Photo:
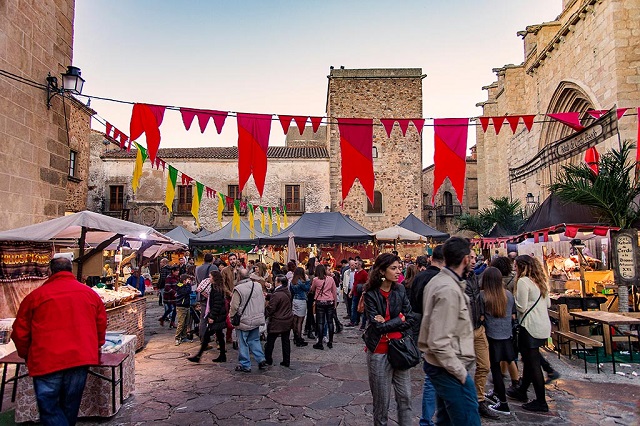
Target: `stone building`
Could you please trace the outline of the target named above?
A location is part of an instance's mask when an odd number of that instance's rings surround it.
[[[325,177],[329,175],[329,161],[326,146],[326,127],[320,127],[315,135],[310,130],[300,137],[297,128],[292,127],[287,138],[287,146],[273,146],[268,149],[268,167],[262,201],[251,177],[242,194],[238,192],[237,147],[176,148],[159,148],[158,156],[177,169],[207,186],[228,196],[260,205],[273,207],[286,205],[290,224],[305,211],[320,212],[329,204],[329,186]],[[167,171],[153,169],[148,161],[144,164],[140,187],[135,195],[132,191],[131,182],[135,158],[135,149],[130,152],[110,148],[103,144],[104,134],[96,132],[92,135],[92,156],[91,189],[89,193],[89,202],[94,210],[110,215],[121,217],[165,231],[179,225],[193,231],[198,229],[191,214],[192,185],[182,185],[179,177],[172,214],[164,205]],[[217,230],[220,226],[217,216],[217,199],[204,198],[201,204],[200,217],[201,226],[209,230]],[[234,206],[230,205],[225,207],[223,225],[231,220]]]
[[[640,3],[636,0],[563,0],[563,11],[555,20],[531,26],[518,33],[524,41],[524,61],[518,65],[507,65],[494,69],[498,80],[485,87],[489,99],[477,105],[482,106],[484,116],[496,116],[539,113],[530,133],[521,122],[514,135],[506,124],[497,137],[491,125],[485,134],[478,125],[477,140],[479,208],[488,207],[490,197],[510,196],[524,204],[528,192],[541,202],[548,194],[547,187],[561,169],[562,163],[543,168],[527,179],[519,182],[510,182],[508,169],[522,165],[532,158],[541,148],[574,132],[570,127],[547,118],[542,114],[558,112],[579,112],[584,124],[589,122],[587,110],[629,107],[634,108],[640,105]],[[620,139],[636,142],[637,118],[633,109],[619,120]],[[617,145],[617,138],[613,137],[596,147],[601,153]],[[584,152],[568,160],[575,163],[583,160]]]
[[[74,100],[56,95],[51,101],[51,108],[47,109],[46,79],[49,72],[61,82],[60,75],[71,63],[75,0],[27,2],[10,0],[0,2],[0,68],[6,73],[0,77],[0,179],[4,184],[0,193],[5,201],[0,209],[0,229],[4,230],[36,223],[63,215],[67,212],[85,209],[86,203],[89,157],[88,149],[89,119],[93,111]]]
[[[447,178],[440,187],[435,197],[434,204],[431,204],[431,197],[433,192],[434,178],[434,164],[422,169],[423,207],[421,219],[429,225],[443,232],[454,234],[458,231],[458,226],[457,219],[463,213],[478,214],[478,191],[476,146],[470,148],[471,155],[466,157],[466,175],[462,205],[458,201],[457,194],[450,181]]]
[[[378,118],[422,118],[422,80],[425,76],[420,68],[401,69],[331,69],[329,76],[326,113],[330,123],[329,127],[328,144],[330,163],[330,182],[331,210],[343,212],[370,230],[375,231],[397,224],[410,213],[419,214],[422,204],[422,168],[421,163],[422,139],[412,124],[404,137],[396,123],[389,139]],[[357,179],[342,206],[341,182],[340,137],[335,117],[352,118],[374,118],[374,137],[373,158],[376,183],[374,204],[369,203],[362,187]]]

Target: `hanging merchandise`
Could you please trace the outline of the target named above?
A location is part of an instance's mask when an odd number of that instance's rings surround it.
[[[147,150],[137,143],[135,143],[137,151],[136,152],[136,160],[133,173],[132,185],[133,193],[135,194],[140,185],[140,179],[142,175],[143,171],[143,165],[146,160],[148,155]]]
[[[462,204],[462,199],[464,190],[466,167],[467,136],[468,132],[468,118],[451,118],[449,119],[438,119],[434,120],[434,189],[431,202],[433,206],[435,199],[435,195],[447,176],[457,194],[458,201]]]
[[[237,113],[238,137],[238,160],[239,182],[239,192],[242,192],[246,183],[252,174],[260,197],[262,197],[267,169],[267,153],[271,123],[271,115]]]
[[[152,105],[136,103],[133,107],[130,125],[130,139],[133,141],[137,139],[144,133],[146,134],[146,142],[149,156],[151,163],[155,162],[155,158],[160,144],[161,136],[159,128],[163,120],[165,110],[165,106]]]
[[[169,165],[168,168],[168,174],[166,190],[165,203],[170,213],[173,211],[173,202],[175,195],[175,190],[177,182],[177,176],[178,170],[173,167]]]
[[[199,214],[200,205],[204,189],[204,185],[202,183],[195,181],[195,187],[193,192],[191,212],[195,220],[197,227],[200,227]]]
[[[346,198],[356,178],[358,178],[370,202],[374,204],[374,190],[375,182],[372,153],[373,145],[373,119],[347,118],[337,118],[340,136],[341,158],[342,194],[342,201]]]

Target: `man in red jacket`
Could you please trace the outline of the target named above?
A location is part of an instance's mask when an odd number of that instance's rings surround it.
[[[88,372],[88,365],[98,365],[100,347],[104,344],[107,321],[105,307],[99,296],[93,290],[77,281],[72,273],[72,264],[68,258],[55,258],[50,263],[51,276],[43,285],[26,296],[22,302],[15,320],[11,337],[15,344],[19,356],[25,359],[29,372],[32,377],[41,421],[45,425],[75,425]]]

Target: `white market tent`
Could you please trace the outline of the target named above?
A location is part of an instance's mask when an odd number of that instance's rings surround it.
[[[383,229],[374,233],[373,234],[378,241],[389,241],[394,242],[401,241],[424,242],[428,241],[426,237],[398,225]]]

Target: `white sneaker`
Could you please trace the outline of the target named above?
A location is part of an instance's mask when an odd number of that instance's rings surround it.
[[[175,345],[175,346],[179,346],[181,344],[181,340],[177,339],[176,338]]]
[[[323,337],[323,341],[324,343],[328,343],[329,341],[329,340],[328,336],[324,336],[326,337]]]

